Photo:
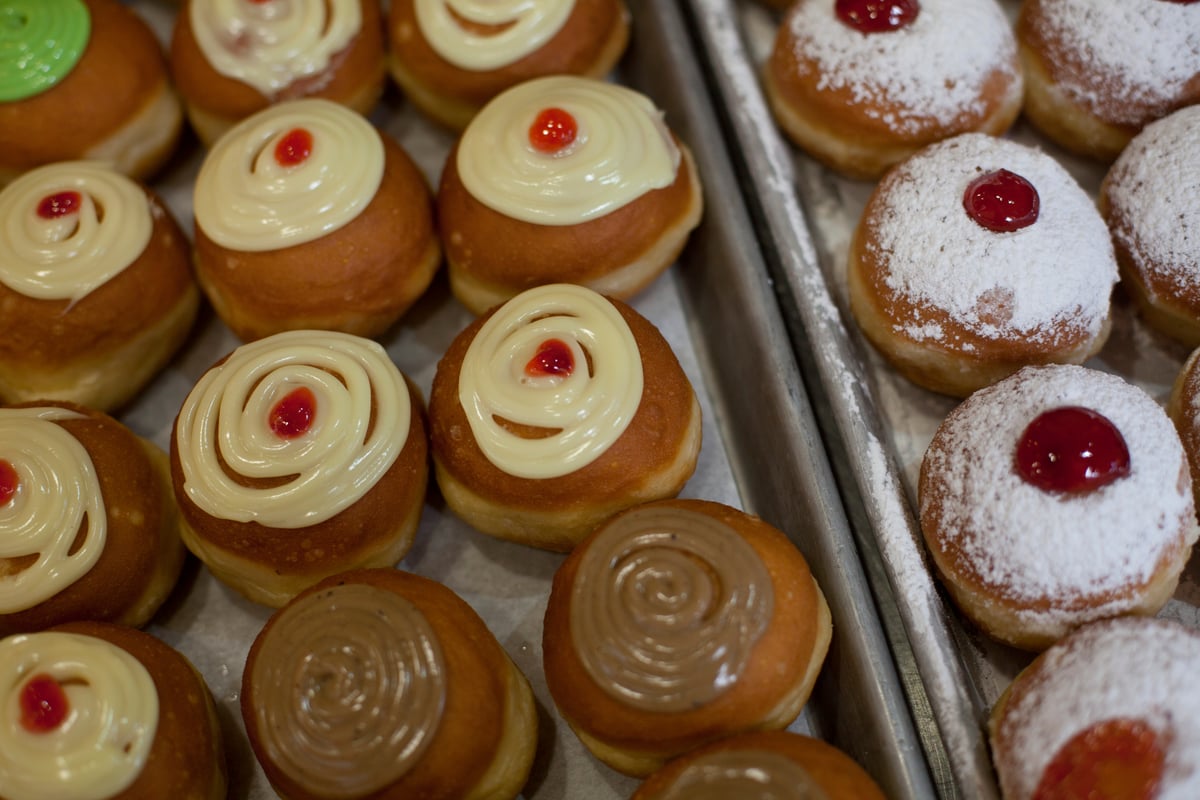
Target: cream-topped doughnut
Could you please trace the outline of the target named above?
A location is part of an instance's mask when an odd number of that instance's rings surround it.
[[[220,317],[246,341],[286,330],[320,328],[367,336],[381,334],[426,290],[440,262],[440,249],[433,229],[431,193],[423,175],[402,148],[359,114],[330,100],[310,98],[278,103],[242,121],[215,144],[202,163],[193,192],[196,229],[195,244],[197,277]]]
[[[677,495],[694,470],[700,444],[700,410],[691,385],[660,332],[628,306],[575,284],[558,284],[530,289],[477,320],[457,336],[439,363],[430,398],[431,439],[438,484],[450,509],[484,533],[551,549],[567,550],[608,515],[635,503]]]
[[[448,259],[451,288],[464,305],[478,313],[531,286],[561,282],[581,283],[605,294],[627,299],[670,265],[699,221],[702,205],[699,180],[687,150],[667,128],[661,111],[644,95],[616,84],[558,75],[521,84],[496,97],[472,121],[457,142],[443,173],[438,199],[440,233]]]
[[[192,277],[186,237],[162,201],[148,188],[100,162],[70,161],[32,169],[0,191],[0,337],[0,399],[11,402],[39,399],[67,400],[103,410],[115,409],[137,394],[167,362],[189,334],[198,307],[199,292]]]
[[[1195,630],[1164,619],[1122,618],[1088,624],[1053,646],[1020,673],[994,707],[989,722],[990,741],[1001,789],[1006,800],[1026,800],[1037,797],[1153,797],[1157,800],[1186,800],[1200,795],[1200,697],[1194,677],[1194,666],[1200,658],[1200,637]]]
[[[961,396],[1003,378],[1025,365],[1052,362],[1080,363],[1100,349],[1111,327],[1110,298],[1118,273],[1109,233],[1091,198],[1055,160],[1043,152],[1018,143],[981,134],[966,134],[926,148],[887,174],[870,196],[851,243],[848,272],[850,307],[866,338],[906,377],[934,391]]]
[[[306,97],[323,97],[367,115],[380,97],[386,77],[381,5],[375,0],[187,0],[176,17],[170,54],[172,73],[186,105],[189,117],[203,142],[211,146],[231,125],[277,101]]]
[[[1180,110],[1147,126],[1131,141],[1105,176],[1100,195],[1101,210],[1111,230],[1123,284],[1138,304],[1147,323],[1193,348],[1200,344],[1200,209],[1194,201],[1194,188],[1200,185],[1200,105]]]
[[[1188,0],[1024,0],[1015,28],[1028,81],[1024,112],[1041,131],[1066,148],[1102,160],[1113,160],[1144,125],[1184,106],[1200,103],[1200,5]]]
[[[356,566],[391,566],[410,548],[424,500],[427,446],[418,396],[378,343],[338,332],[291,331],[241,346],[203,375],[190,392],[177,416],[171,450],[175,489],[185,516],[184,543],[222,579],[256,601],[278,606],[301,589],[334,572]]]
[[[829,611],[804,559],[783,533],[756,517],[716,503],[697,500],[666,500],[634,506],[608,519],[572,551],[555,574],[542,631],[546,682],[559,712],[593,754],[612,767],[629,775],[647,775],[671,758],[712,741],[751,730],[779,730],[792,723],[807,700],[830,641]]]
[[[525,81],[550,75],[577,75],[601,79],[612,69],[628,44],[629,16],[623,0],[398,0],[391,5],[388,29],[391,73],[413,103],[434,120],[460,131],[489,100],[503,91]]]
[[[865,0],[802,0],[791,4],[778,29],[773,49],[763,73],[765,92],[782,130],[799,146],[830,167],[854,178],[875,178],[922,147],[968,131],[1003,134],[1018,116],[1024,85],[1012,29],[995,0],[900,0],[880,4]]]
[[[1156,613],[1172,595],[1198,533],[1187,461],[1174,426],[1151,396],[1117,376],[1077,366],[1053,365],[1028,368],[971,396],[944,420],[925,453],[918,487],[921,528],[938,573],[963,612],[991,636],[1025,649],[1041,649],[1087,621],[1120,615]]]

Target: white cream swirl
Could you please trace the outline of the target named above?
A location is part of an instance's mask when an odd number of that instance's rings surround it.
[[[406,443],[413,412],[405,378],[377,342],[343,333],[322,331],[289,331],[241,346],[202,377],[185,400],[177,421],[176,444],[184,476],[184,491],[197,506],[214,517],[290,530],[327,521],[365,495],[393,464]],[[306,432],[294,437],[280,437],[270,426],[271,412],[282,399],[301,387],[313,392],[314,414]],[[268,480],[273,485],[262,489],[243,484],[237,477]]]
[[[575,0],[415,0],[414,9],[417,22],[423,36],[443,59],[466,70],[479,71],[493,70],[515,62],[543,46],[561,30],[573,11]],[[485,33],[464,26],[463,22],[493,28]]]
[[[73,161],[52,164],[24,173],[0,192],[0,281],[15,292],[39,299],[77,301],[119,274],[139,257],[149,242],[154,227],[150,203],[144,190],[135,182],[101,162]],[[44,217],[38,207],[49,197],[71,192],[79,195],[78,207],[63,216]]]
[[[381,182],[384,168],[384,149],[380,135],[365,117],[337,103],[314,97],[274,105],[242,121],[218,140],[201,165],[194,189],[195,222],[215,243],[234,250],[259,251],[278,249],[315,240],[349,223],[371,202]],[[275,153],[279,143],[296,130],[307,131],[312,137],[311,153],[295,165],[281,164]]]
[[[189,5],[190,22],[196,41],[208,62],[221,74],[248,84],[270,98],[297,80],[320,74],[328,69],[333,56],[345,48],[363,27],[360,0],[272,0],[266,3],[247,0],[193,0]]]
[[[0,787],[6,800],[99,800],[116,796],[136,780],[149,756],[158,725],[159,705],[155,682],[139,660],[120,647],[91,636],[61,632],[46,632],[9,637],[0,642],[0,701],[3,717],[0,726]],[[31,733],[21,723],[21,695],[29,678],[44,673],[59,683],[67,698],[68,714],[61,724],[48,732]]]
[[[474,117],[461,137],[455,163],[464,186],[478,201],[507,216],[528,222],[546,225],[571,225],[606,215],[654,189],[672,185],[682,156],[663,120],[663,114],[649,98],[633,90],[598,80],[569,76],[554,76],[524,82],[494,98]],[[529,129],[541,111],[552,108],[567,111],[577,122],[577,134],[569,147],[554,153],[539,152],[530,141]]]
[[[12,613],[29,608],[54,596],[88,572],[101,557],[107,537],[107,515],[95,467],[83,444],[53,420],[83,418],[79,413],[58,407],[0,409],[0,456],[14,468],[18,479],[17,490],[7,502],[0,505],[0,558],[15,559],[37,556],[34,562],[16,573],[0,577],[0,613]]]
[[[638,344],[620,312],[602,295],[579,285],[557,284],[530,289],[507,302],[482,325],[464,356],[458,385],[459,399],[477,443],[490,462],[508,474],[525,478],[548,478],[564,475],[588,465],[605,452],[625,431],[640,405],[643,388],[642,364]],[[575,367],[566,375],[529,375],[525,369],[545,342],[557,339],[568,348]],[[554,431],[544,438],[524,438],[506,429],[499,420]]]

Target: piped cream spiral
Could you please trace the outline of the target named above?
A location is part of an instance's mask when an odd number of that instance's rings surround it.
[[[414,0],[415,17],[423,35],[433,49],[448,62],[467,70],[484,71],[496,69],[517,61],[545,45],[565,24],[575,5],[575,0]],[[477,26],[486,26],[492,30],[480,32],[467,26],[464,22]]]

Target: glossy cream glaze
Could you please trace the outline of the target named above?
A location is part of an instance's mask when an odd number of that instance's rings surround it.
[[[575,6],[575,0],[413,0],[415,16],[422,35],[443,59],[463,69],[481,71],[497,69],[517,61],[546,44],[565,24]]]

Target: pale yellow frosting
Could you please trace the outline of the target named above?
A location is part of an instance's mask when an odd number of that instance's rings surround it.
[[[493,70],[515,62],[545,45],[565,24],[575,6],[575,0],[414,0],[414,12],[421,32],[432,48],[445,60],[466,70],[481,71]],[[467,29],[460,20],[493,28],[485,34]]]
[[[326,521],[357,501],[370,490],[395,461],[406,443],[413,411],[406,381],[379,343],[336,331],[289,331],[244,345],[202,376],[184,402],[177,421],[176,442],[187,496],[210,516],[242,522],[254,521],[275,528],[294,529]],[[315,397],[315,414],[307,432],[294,438],[279,437],[269,426],[270,412],[282,398],[305,386]],[[237,482],[232,476],[266,479],[278,484],[270,488],[253,488]]]
[[[642,362],[636,340],[620,312],[603,296],[580,285],[558,284],[529,289],[504,304],[481,327],[464,356],[459,381],[459,398],[477,443],[490,462],[511,475],[527,478],[548,478],[564,475],[584,467],[603,454],[624,432],[640,405],[643,388]],[[556,339],[568,346],[575,367],[569,375],[528,375],[525,368],[543,343]],[[533,440],[508,432],[497,419],[556,431],[553,435]]]
[[[659,111],[648,97],[630,89],[599,80],[569,76],[555,76],[524,82],[494,98],[470,122],[459,143],[456,165],[464,187],[481,203],[509,217],[542,225],[571,225],[606,215],[652,190],[673,184],[682,157]],[[549,154],[534,149],[528,132],[540,112],[549,108],[563,109],[577,121],[577,137],[565,150]]]
[[[12,464],[18,477],[18,489],[8,502],[0,505],[0,558],[38,557],[34,562],[17,573],[0,577],[0,613],[12,613],[30,608],[56,595],[88,572],[102,556],[107,536],[107,514],[94,464],[82,444],[53,420],[83,418],[80,414],[60,407],[0,409],[0,457]],[[82,528],[82,541],[76,541]]]
[[[208,153],[197,175],[193,198],[196,224],[217,244],[234,250],[259,251],[279,249],[315,240],[349,223],[369,204],[381,183],[384,167],[384,149],[380,135],[365,117],[333,101],[311,98],[276,104],[246,119],[222,136]],[[311,155],[296,166],[281,166],[274,154],[279,141],[298,128],[310,132],[313,142]]]
[[[22,174],[0,192],[0,281],[14,291],[38,299],[77,301],[119,274],[139,257],[150,240],[153,224],[148,196],[137,183],[98,161],[57,162]],[[77,211],[47,220],[38,214],[38,205],[47,197],[65,192],[77,192],[82,199]]]
[[[139,660],[123,649],[95,637],[61,632],[47,632],[9,637],[0,642],[0,791],[7,800],[103,800],[114,796],[136,781],[149,755],[158,725],[159,705],[153,678]],[[49,675],[63,687],[70,710],[60,726],[47,732],[31,733],[21,723],[21,693],[29,678],[41,674]]]
[[[362,27],[360,0],[275,0],[257,3],[246,0],[193,0],[190,5],[190,23],[198,45],[209,63],[221,74],[248,84],[270,98],[297,80],[320,74],[328,69],[333,56],[345,48]]]

